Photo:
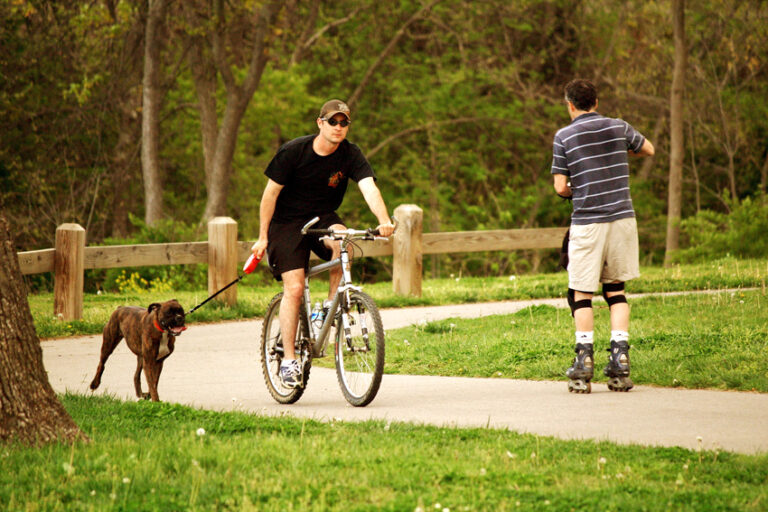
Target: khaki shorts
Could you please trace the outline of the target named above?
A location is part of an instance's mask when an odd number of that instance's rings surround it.
[[[639,248],[636,219],[632,217],[606,223],[597,223],[586,225],[571,225],[568,253],[569,257],[568,269],[569,277],[569,288],[579,291],[590,293],[597,293],[599,284],[617,281],[623,282],[639,277]]]

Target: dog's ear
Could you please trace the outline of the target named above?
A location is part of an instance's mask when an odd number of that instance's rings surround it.
[[[161,304],[159,303],[151,303],[148,308],[148,312],[150,313],[154,310],[158,310],[161,308]]]

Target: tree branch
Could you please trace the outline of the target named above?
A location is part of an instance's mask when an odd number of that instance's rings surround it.
[[[348,15],[328,23],[323,27],[319,29],[309,37],[309,32],[317,19],[317,15],[320,7],[321,0],[312,4],[312,10],[310,12],[306,27],[291,57],[291,66],[298,64],[304,56],[304,53],[327,32],[331,29],[345,23],[354,18],[356,14],[362,10],[362,6],[359,6]]]
[[[226,88],[229,91],[235,87],[235,80],[227,60],[225,53],[225,43],[223,39],[224,21],[224,11],[223,0],[214,0],[213,4],[214,8],[214,26],[212,36],[212,50],[213,60],[218,71],[221,75]]]
[[[269,46],[267,35],[278,13],[282,7],[283,2],[279,0],[275,0],[265,5],[260,12],[254,30],[254,43],[248,73],[242,84],[243,101],[250,101],[260,80],[263,70],[266,66]]]
[[[443,125],[469,123],[482,121],[505,122],[503,119],[484,117],[466,117],[446,120],[429,122],[419,126],[406,129],[391,135],[383,140],[371,150],[367,152],[366,156],[369,160],[377,153],[387,145],[397,139],[416,132],[428,130]]]
[[[394,50],[397,44],[404,34],[407,27],[419,19],[434,6],[444,0],[435,0],[420,9],[409,18],[398,30],[381,53],[373,64],[369,67],[360,83],[351,96],[348,98],[347,103],[351,109],[356,104],[365,88],[376,70],[391,54]]]

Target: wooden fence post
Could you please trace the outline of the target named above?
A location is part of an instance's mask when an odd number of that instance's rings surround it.
[[[84,228],[75,223],[66,223],[57,227],[55,237],[54,268],[54,314],[57,318],[66,321],[82,319],[83,313],[84,263],[86,233]]]
[[[219,290],[237,278],[237,257],[238,253],[237,234],[237,223],[231,217],[216,217],[209,221],[208,226],[208,291],[211,295]],[[231,307],[237,303],[237,289],[234,285],[215,298]]]
[[[422,236],[423,210],[416,205],[407,205],[399,205],[394,211],[394,216],[397,220],[398,224],[393,241],[393,291],[398,294],[420,297],[422,293],[422,275],[423,261]]]

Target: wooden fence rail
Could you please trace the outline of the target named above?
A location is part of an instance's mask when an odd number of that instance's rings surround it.
[[[229,217],[217,217],[208,223],[208,242],[198,242],[85,247],[85,230],[77,224],[63,224],[56,229],[56,248],[17,253],[22,274],[54,272],[54,315],[63,320],[82,319],[84,270],[93,269],[203,263],[209,265],[208,292],[212,294],[223,286],[237,278],[239,266],[248,258],[253,241],[237,241],[237,223]],[[367,257],[393,256],[393,289],[397,294],[421,296],[423,255],[466,252],[560,248],[566,228],[549,228],[454,232],[422,233],[423,212],[417,205],[402,205],[395,208],[394,215],[398,220],[398,228],[391,241],[361,242],[360,246]],[[236,287],[232,287],[216,298],[230,306],[236,303]]]

